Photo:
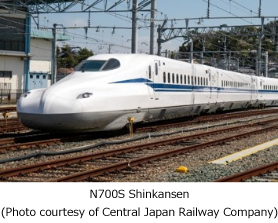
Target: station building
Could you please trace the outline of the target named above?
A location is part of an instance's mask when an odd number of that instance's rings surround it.
[[[41,88],[50,86],[51,72],[52,50],[53,35],[51,30],[31,30],[30,25],[30,17],[23,13],[12,13],[2,10],[0,12],[0,104],[6,102],[15,101],[22,93],[32,89]],[[57,41],[65,41],[69,39],[67,35],[57,35]]]

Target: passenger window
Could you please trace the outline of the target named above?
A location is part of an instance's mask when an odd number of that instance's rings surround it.
[[[149,66],[149,79],[153,78],[152,77],[151,72],[151,66]]]
[[[172,74],[172,83],[175,83],[175,76],[176,75]]]
[[[179,77],[177,73],[176,78],[177,85],[179,82]]]
[[[171,82],[170,77],[170,73],[168,73],[168,83],[170,83]]]
[[[164,71],[163,76],[163,82],[166,83],[166,73]]]

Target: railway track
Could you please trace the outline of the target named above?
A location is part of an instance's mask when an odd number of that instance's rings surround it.
[[[10,118],[12,119],[1,119],[0,122],[0,134],[13,133],[17,133],[23,131],[25,131],[30,130],[27,127],[23,126],[19,119],[15,118]]]
[[[15,112],[16,110],[16,106],[8,106],[6,107],[0,107],[0,113],[9,112]]]
[[[265,165],[246,171],[236,174],[223,178],[217,180],[214,182],[242,182],[246,181],[261,182],[277,182],[278,180],[278,162],[273,162],[275,163],[272,163]]]
[[[20,150],[34,148],[40,148],[59,143],[64,142],[78,140],[83,140],[92,138],[92,134],[89,133],[86,135],[83,134],[79,136],[73,135],[75,136],[69,135],[67,136],[59,134],[38,133],[36,134],[30,131],[30,135],[25,133],[20,135],[18,133],[16,137],[2,137],[0,140],[0,153],[4,153],[10,151]],[[240,118],[248,117],[252,117],[260,115],[269,115],[278,113],[278,109],[271,109],[269,110],[256,110],[240,112],[225,114],[217,114],[213,115],[196,117],[192,120],[182,121],[183,122],[167,123],[163,122],[158,125],[149,126],[144,125],[136,128],[136,133],[145,132],[150,132],[157,131],[161,129],[167,129],[171,128],[184,127],[198,123],[214,122],[218,120],[226,120]],[[94,133],[95,137],[93,138],[99,137],[103,138],[108,136],[108,133]],[[114,135],[126,134],[126,131],[115,131],[111,135],[116,134]],[[26,130],[21,124],[17,130],[17,126],[14,131],[18,131],[21,129]],[[1,121],[0,124],[1,127]],[[106,136],[103,135],[106,134]]]
[[[169,123],[164,124],[165,122],[160,123],[162,124],[157,125],[153,123],[151,124],[146,124],[135,128],[136,133],[137,132],[149,132],[156,131],[162,129],[169,128],[173,128],[191,125],[194,124],[199,123],[214,122],[218,120],[229,120],[239,118],[243,118],[261,115],[276,114],[278,113],[278,109],[261,110],[255,109],[257,110],[239,111],[241,112],[217,114],[219,113],[207,115],[188,118],[183,118],[175,120],[173,120]],[[168,122],[170,121],[165,121]]]
[[[260,121],[255,123],[231,127],[185,136],[162,140],[155,142],[125,147],[78,156],[68,158],[58,159],[26,166],[0,171],[0,177],[2,181],[75,181],[94,180],[95,178],[104,174],[131,168],[170,157],[200,149],[208,148],[212,146],[226,143],[243,137],[247,137],[251,135],[258,134],[278,128],[278,118],[265,121]],[[250,128],[256,128],[251,131]],[[230,136],[226,136],[227,132]],[[213,134],[213,141],[211,138]]]

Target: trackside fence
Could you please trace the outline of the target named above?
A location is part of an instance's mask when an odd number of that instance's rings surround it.
[[[18,100],[23,92],[23,90],[19,89],[0,89],[0,104],[16,104],[17,100]]]

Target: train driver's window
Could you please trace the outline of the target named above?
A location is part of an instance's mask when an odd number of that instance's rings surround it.
[[[115,69],[119,67],[120,67],[120,63],[119,60],[112,58],[110,59],[109,59],[102,69],[103,70],[110,70]]]
[[[107,61],[103,60],[85,60],[75,67],[75,71],[79,71],[83,72],[88,71],[100,71],[102,67],[105,63]]]

